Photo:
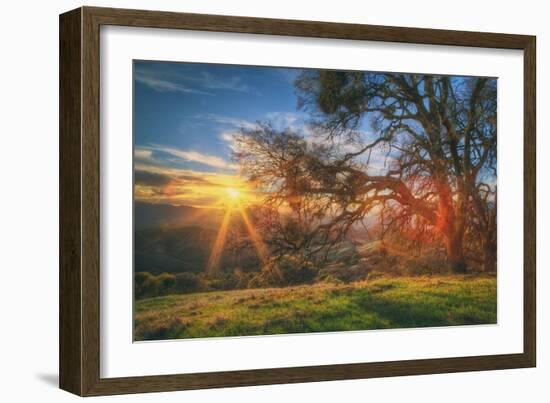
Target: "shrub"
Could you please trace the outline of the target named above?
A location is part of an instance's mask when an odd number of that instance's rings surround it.
[[[158,291],[159,295],[165,295],[173,293],[175,290],[176,282],[176,278],[177,277],[172,274],[167,273],[163,273],[158,276],[157,275],[158,287]]]
[[[339,278],[329,274],[330,275],[323,276],[320,280],[328,284],[339,285],[343,284],[344,282],[340,279]]]
[[[252,276],[248,283],[248,288],[278,287],[285,285],[285,281],[282,273],[277,265],[273,263],[271,263],[263,267],[261,271]]]
[[[402,270],[403,274],[411,276],[433,275],[440,274],[449,274],[449,266],[446,261],[444,256],[438,256],[437,254],[431,253],[408,260],[402,263]]]
[[[317,279],[326,282],[335,282],[348,283],[363,280],[368,277],[370,271],[370,265],[361,259],[357,264],[352,265],[344,264],[332,264],[322,268],[319,272]]]
[[[157,296],[159,289],[159,281],[157,277],[148,272],[138,272],[134,274],[135,294],[135,298],[139,299]]]
[[[196,274],[184,272],[179,274],[175,275],[175,291],[181,293],[188,293],[200,291],[204,290],[203,282]]]
[[[188,293],[206,290],[207,288],[204,281],[195,274],[186,272],[178,274],[162,273],[156,276],[148,272],[137,272],[134,277],[135,297],[138,299],[148,298],[178,293]]]
[[[235,278],[236,284],[235,288],[241,289],[246,288],[247,288],[250,281],[253,277],[253,273],[249,273],[245,272],[239,268],[235,268],[237,269],[234,269],[233,274]]]
[[[276,263],[282,275],[285,285],[292,285],[308,283],[312,282],[316,275],[316,271],[312,263],[308,261],[304,261],[294,256],[286,255]]]
[[[218,273],[213,276],[208,276],[207,280],[209,287],[215,290],[230,290],[238,288],[239,278],[236,274],[232,272],[228,273],[222,273]]]
[[[275,260],[273,260],[263,267],[261,271],[252,276],[248,283],[248,288],[269,287],[277,287],[309,283],[313,281],[317,273],[312,263],[300,260],[297,256],[285,255]]]

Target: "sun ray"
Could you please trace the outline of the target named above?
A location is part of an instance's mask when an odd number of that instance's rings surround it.
[[[207,273],[213,274],[218,270],[221,256],[223,251],[224,246],[233,207],[230,203],[226,210],[218,231],[217,236],[212,249],[207,265]]]
[[[268,262],[268,252],[266,247],[260,235],[254,227],[250,220],[246,211],[243,206],[239,205],[238,210],[242,217],[244,223],[253,244],[261,261],[264,267]]]

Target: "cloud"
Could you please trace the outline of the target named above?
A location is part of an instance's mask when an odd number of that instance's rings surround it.
[[[307,125],[306,120],[307,116],[300,112],[269,112],[263,116],[263,119],[259,119],[256,121],[251,121],[246,119],[210,113],[200,114],[189,116],[194,119],[207,120],[223,126],[227,126],[236,129],[254,130],[260,127],[260,122],[269,122],[277,130],[291,129],[297,131],[304,130]]]
[[[243,186],[241,179],[233,173],[199,172],[187,169],[164,167],[138,163],[135,167],[135,174],[137,178],[134,189],[135,200],[156,203],[163,203],[204,207],[216,207],[225,194],[228,187]]]
[[[167,154],[176,158],[168,159],[168,160],[177,163],[180,160],[195,162],[201,164],[214,168],[233,171],[238,170],[239,166],[228,161],[220,157],[192,150],[184,150],[173,147],[153,144],[146,146],[136,147],[134,151],[134,156],[136,164],[136,169],[146,167],[162,165],[162,160],[167,160],[166,158],[155,158],[154,153],[159,152]]]
[[[241,130],[255,130],[260,127],[258,122],[253,122],[245,119],[209,113],[204,114],[198,114],[189,116],[189,118],[216,123],[221,126],[217,135],[218,139],[225,143],[233,150],[234,144],[235,136],[239,134]]]
[[[312,140],[316,138],[312,133],[312,129],[305,123],[306,117],[303,113],[297,112],[270,112],[264,115],[264,121],[270,123],[274,129],[282,131],[288,129],[303,135],[306,140]],[[211,114],[200,114],[193,117],[203,119],[209,119],[222,125],[231,127],[230,129],[219,131],[218,138],[228,145],[230,149],[234,150],[236,136],[240,134],[240,129],[251,130],[260,129],[260,123],[226,116]]]
[[[229,91],[259,95],[257,91],[246,84],[240,76],[220,76],[206,70],[198,70],[195,68],[189,72],[188,67],[174,69],[172,65],[157,65],[148,67],[142,66],[136,67],[134,75],[135,80],[142,83],[159,92],[174,92],[191,93],[207,95],[216,95],[211,91]]]
[[[152,150],[138,147],[137,146],[134,150],[134,157],[135,161],[137,161],[145,163],[154,163],[155,161],[152,155]]]
[[[307,117],[304,113],[298,112],[270,112],[264,115],[264,119],[259,119],[259,121],[263,121],[271,123],[276,130],[283,130],[289,128],[295,130],[302,130],[306,124],[305,122]],[[198,114],[191,117],[197,119],[208,120],[223,125],[230,126],[237,129],[242,129],[253,130],[259,127],[258,121],[252,121],[240,118],[215,114]]]
[[[204,114],[198,114],[190,116],[190,118],[202,120],[206,120],[212,122],[222,125],[229,126],[236,129],[245,129],[252,130],[258,128],[258,123],[254,122],[244,119],[210,113],[206,113]]]
[[[239,133],[233,132],[223,131],[225,132],[220,133],[219,138],[223,141],[231,144],[232,143],[233,143],[235,139],[235,135]]]
[[[177,175],[176,178],[178,181],[182,181],[186,183],[193,184],[206,184],[215,185],[215,183],[212,183],[208,180],[203,177],[197,175],[183,174],[181,175]]]
[[[211,96],[215,94],[204,91],[188,87],[176,82],[159,77],[157,74],[148,71],[142,70],[136,70],[134,77],[136,81],[141,83],[158,92],[172,92],[189,93],[207,95]]]
[[[280,130],[289,129],[297,131],[299,130],[303,130],[306,125],[305,121],[307,117],[304,113],[296,112],[271,112],[266,115],[267,120],[271,122],[276,129]]]
[[[165,177],[170,179],[170,184],[196,184],[212,186],[227,186],[227,183],[235,178],[234,173],[225,173],[211,172],[197,171],[190,169],[175,168],[156,165],[149,165],[137,163],[134,168],[135,172],[147,173]]]
[[[168,185],[172,182],[173,178],[169,175],[158,173],[139,170],[135,170],[134,175],[134,181],[135,185],[142,186],[147,186],[160,187]]]
[[[293,85],[295,81],[301,73],[301,72],[305,70],[298,68],[276,68],[278,69],[273,69],[272,72],[280,77],[281,77],[287,82]]]
[[[221,131],[223,132],[219,133],[218,138],[233,152],[237,151],[236,146],[236,139],[240,132],[236,131]]]
[[[139,169],[135,169],[134,174],[134,185],[156,187],[161,187],[169,185],[190,185],[203,184],[216,185],[198,174],[183,173],[183,175],[177,171],[164,171],[166,172],[159,171],[155,172],[150,170],[144,169],[141,166]]]
[[[214,90],[225,90],[237,92],[248,93],[256,93],[247,85],[243,83],[241,78],[237,76],[220,78],[211,73],[206,71],[201,71],[198,76],[194,76],[192,79],[202,84],[203,87]]]
[[[238,165],[230,163],[222,158],[192,150],[183,150],[172,147],[157,145],[152,145],[150,148],[151,150],[156,151],[163,152],[181,159],[188,161],[196,162],[210,167],[228,170],[238,170]]]

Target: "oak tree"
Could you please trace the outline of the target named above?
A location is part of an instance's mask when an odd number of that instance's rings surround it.
[[[293,131],[288,129],[279,132],[268,124],[244,131],[237,138],[235,156],[241,163],[245,174],[265,191],[270,203],[284,204],[300,223],[306,222],[301,239],[309,239],[313,245],[330,245],[342,238],[349,229],[369,216],[382,215],[393,224],[407,225],[419,232],[435,234],[445,247],[451,268],[456,273],[466,272],[469,258],[475,259],[479,256],[484,270],[493,271],[496,266],[496,79],[405,74],[306,70],[295,82],[301,108],[311,114],[310,130]],[[308,216],[307,220],[298,220],[300,214]]]

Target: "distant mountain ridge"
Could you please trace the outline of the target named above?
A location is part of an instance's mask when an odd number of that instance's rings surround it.
[[[196,225],[209,228],[217,228],[223,217],[223,210],[199,208],[184,205],[179,206],[164,204],[156,204],[136,201],[134,204],[134,228],[136,231],[153,228],[173,228]]]

